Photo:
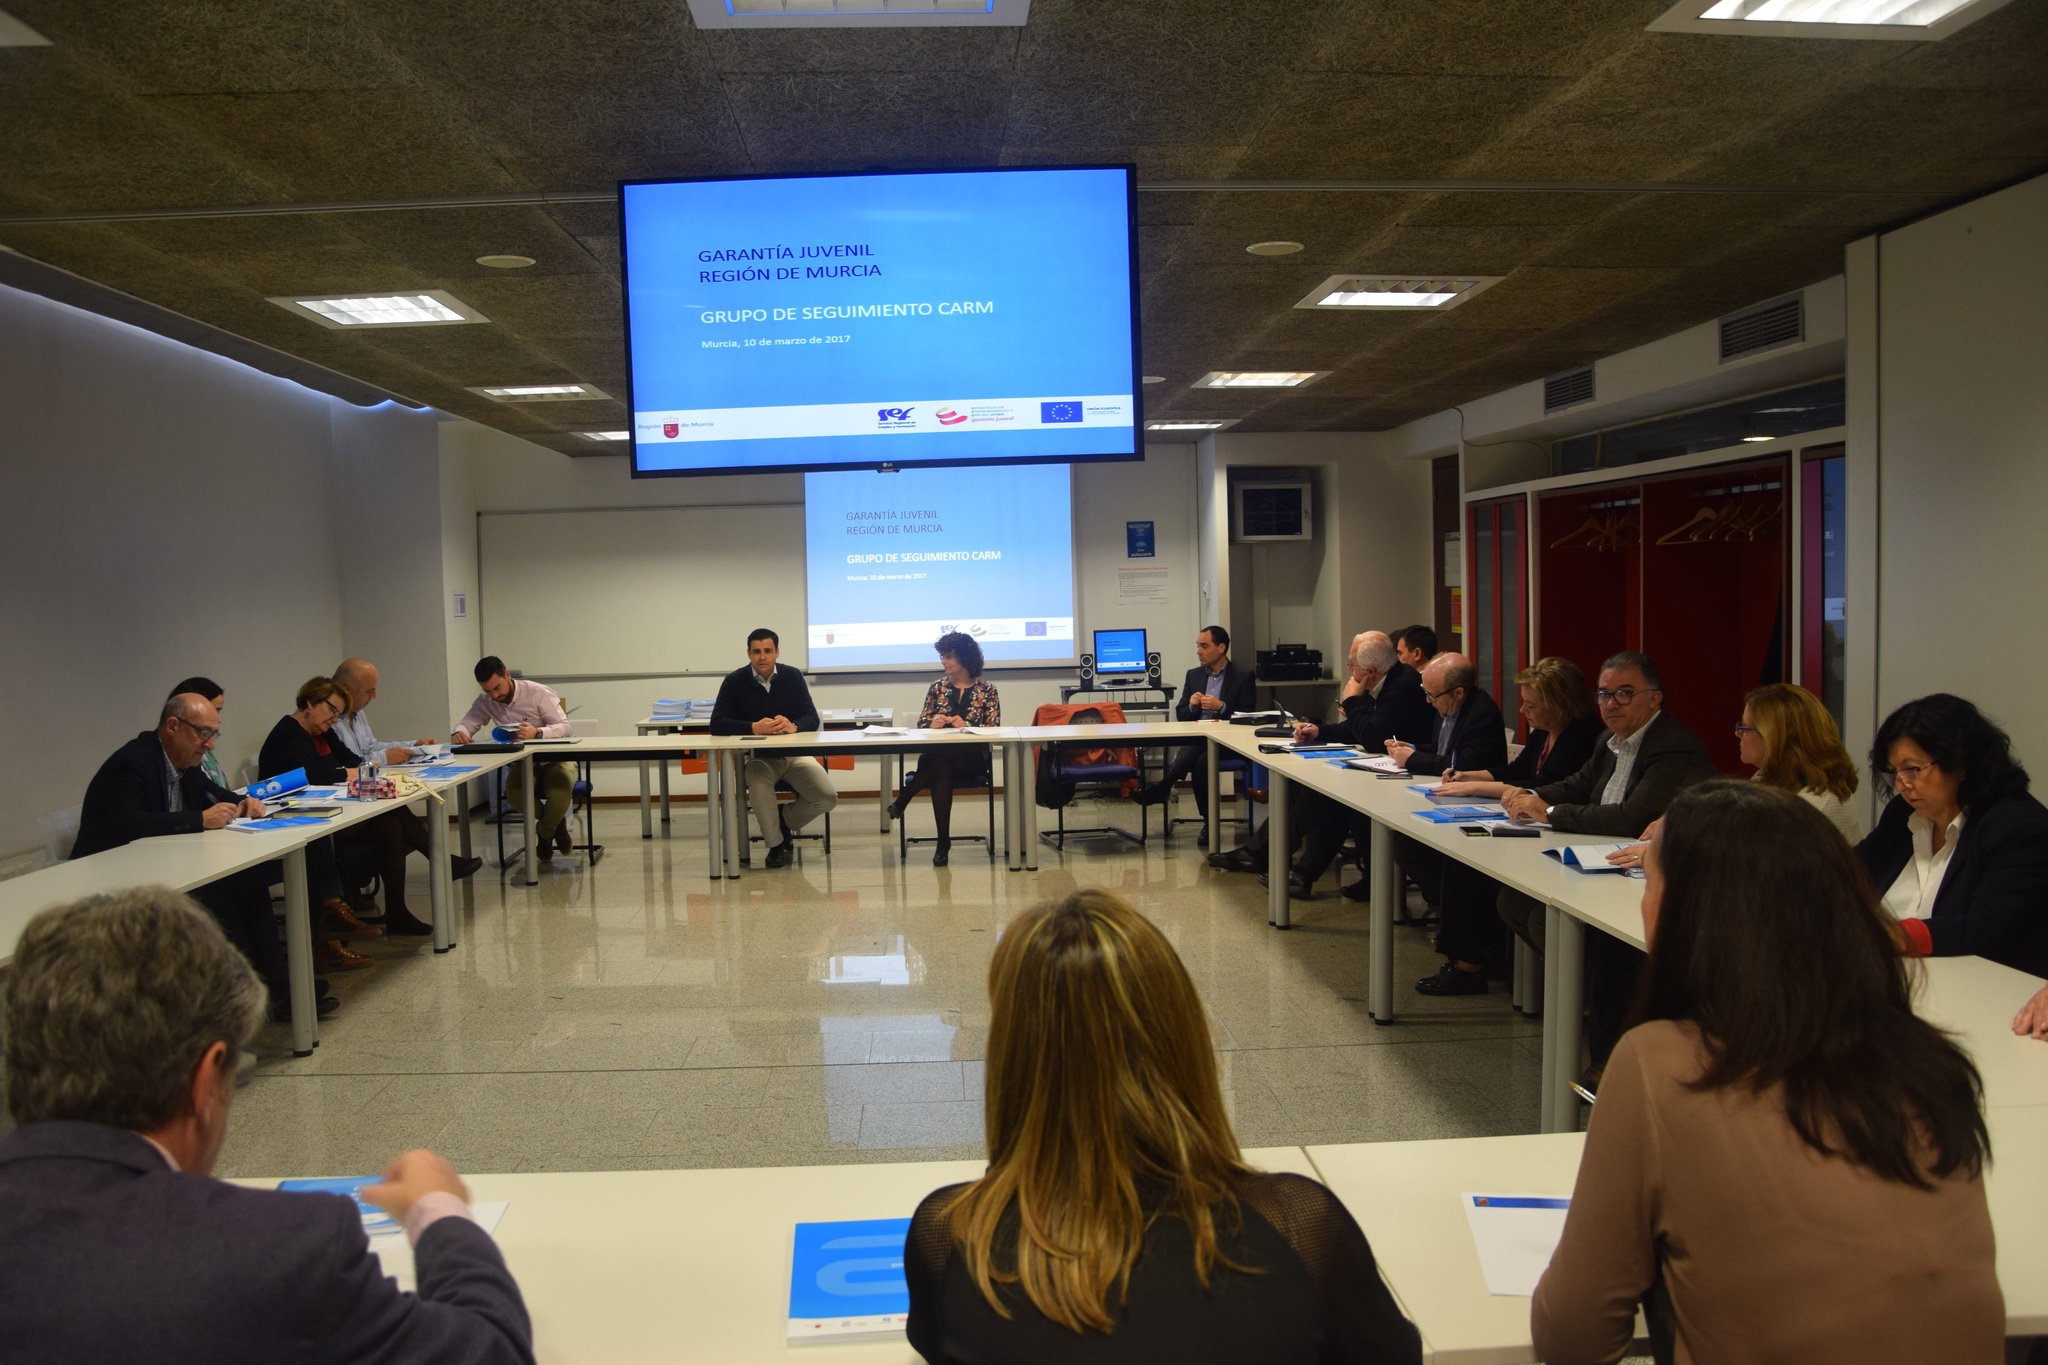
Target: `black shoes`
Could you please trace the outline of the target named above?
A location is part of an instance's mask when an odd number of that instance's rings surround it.
[[[940,840],[935,849],[932,864],[935,868],[943,868],[948,866],[950,850],[950,840]]]
[[[1209,841],[1208,830],[1206,822],[1198,829],[1196,842],[1199,849],[1207,849]]]
[[[1486,995],[1489,989],[1486,971],[1469,972],[1461,969],[1453,962],[1446,960],[1434,975],[1420,979],[1415,984],[1416,993],[1434,996]]]
[[[1171,786],[1164,784],[1153,784],[1142,788],[1130,797],[1133,802],[1141,806],[1149,806],[1163,804],[1169,800],[1171,793]]]
[[[1312,886],[1303,875],[1295,871],[1290,871],[1288,878],[1289,895],[1292,899],[1309,900],[1315,899],[1315,893]],[[1268,874],[1263,871],[1258,874],[1258,880],[1262,886],[1270,886]]]
[[[455,880],[465,880],[482,868],[484,860],[478,857],[467,857],[459,854],[451,856],[451,877]]]
[[[431,924],[420,920],[408,910],[388,911],[385,921],[385,929],[387,936],[429,936],[433,932]]]
[[[289,1023],[291,1018],[289,993],[273,994],[269,1008],[269,1018],[276,1023]],[[338,1009],[339,1002],[334,996],[323,994],[316,995],[316,1016],[321,1019],[326,1018]]]
[[[770,868],[786,867],[792,862],[794,853],[794,839],[788,838],[768,850],[764,864]]]
[[[1371,899],[1371,877],[1363,876],[1354,882],[1343,887],[1340,892],[1344,899],[1357,903],[1369,903]]]
[[[906,798],[899,796],[898,798],[889,802],[886,808],[889,818],[894,822],[902,819],[906,803]]]
[[[554,846],[558,852],[564,855],[570,854],[573,850],[573,838],[570,828],[570,822],[565,818],[556,828],[553,835]]]
[[[1258,872],[1264,869],[1265,859],[1243,848],[1209,853],[1206,861],[1210,867],[1232,872]]]

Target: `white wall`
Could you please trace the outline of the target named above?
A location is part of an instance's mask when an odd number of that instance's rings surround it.
[[[1174,683],[1192,662],[1192,639],[1201,624],[1196,541],[1196,455],[1192,445],[1149,446],[1143,462],[1078,466],[1074,475],[1080,629],[1143,626]],[[554,508],[588,509],[802,501],[800,474],[633,480],[625,457],[568,458],[492,430],[459,421],[441,425],[444,498],[443,588],[446,593],[475,578],[475,514]],[[536,676],[561,690],[581,719],[597,721],[600,734],[629,734],[656,697],[711,697],[722,672],[660,676]],[[821,707],[894,706],[902,718],[912,718],[930,680],[929,674],[816,675],[812,690]],[[1059,684],[1073,681],[1073,671],[997,669],[990,672],[1002,694],[1006,720],[1025,720],[1039,703],[1058,701]],[[449,634],[447,666],[450,716],[460,714],[476,693],[469,671],[479,648],[474,628]],[[1120,568],[1165,569],[1169,583],[1164,604],[1119,601]],[[1153,520],[1158,555],[1149,560],[1127,560],[1126,521]],[[803,621],[764,621],[785,636],[785,657],[803,666]],[[837,777],[848,790],[874,790],[875,774],[867,769]],[[471,616],[515,609],[517,604],[472,599]],[[608,610],[602,582],[591,582],[589,610]],[[730,641],[731,667],[745,663],[744,639]],[[709,585],[707,590],[744,593],[745,583]],[[456,497],[468,497],[467,516],[457,514]],[[638,623],[622,618],[612,628],[633,631]],[[800,559],[804,546],[796,542],[787,551]],[[700,790],[700,782],[689,778],[683,789]]]
[[[1876,241],[1876,398],[1880,570],[1876,701],[1879,714],[1927,691],[1948,690],[1968,696],[2011,731],[2023,761],[2048,776],[2048,713],[2043,713],[2042,682],[2048,675],[2048,636],[2041,631],[2041,585],[2048,574],[2041,522],[2048,505],[2048,236],[2048,177],[2041,177],[1884,235]]]
[[[166,691],[186,674],[210,675],[228,690],[222,764],[232,773],[249,760],[304,678],[332,667],[355,644],[350,627],[395,650],[417,623],[386,613],[377,600],[385,574],[375,570],[345,589],[339,567],[336,505],[385,487],[401,451],[414,448],[419,415],[393,406],[363,410],[172,341],[19,291],[0,288],[0,469],[5,472],[7,528],[0,540],[1,711],[16,727],[7,783],[0,783],[0,862],[42,846],[41,817],[78,804],[93,773],[113,748],[154,724]],[[387,531],[377,555],[402,550]]]

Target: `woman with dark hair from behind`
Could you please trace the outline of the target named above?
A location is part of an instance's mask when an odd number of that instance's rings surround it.
[[[943,676],[930,684],[916,726],[925,730],[1000,726],[1000,700],[995,686],[980,678],[985,662],[978,642],[964,632],[947,632],[935,642]],[[933,861],[935,867],[947,867],[950,853],[950,818],[954,788],[963,781],[981,780],[991,772],[991,751],[988,745],[951,745],[923,750],[917,769],[906,778],[895,800],[888,807],[890,818],[899,820],[919,789],[930,791],[937,837]]]
[[[1603,1077],[1563,1235],[1531,1305],[1536,1354],[1551,1365],[1618,1360],[1631,1340],[1636,1311],[1662,1276],[1682,1360],[1698,1363],[1842,1359],[1863,1365],[2003,1362],[2005,1316],[1981,1171],[1990,1154],[1977,1071],[1957,1046],[1911,1011],[1907,971],[1850,848],[1814,806],[1761,783],[1715,780],[1676,797],[1647,856],[1642,908],[1648,948],[1631,1029],[1616,1046]]]
[[[1881,724],[1870,754],[1871,769],[1897,795],[1855,850],[1893,923],[1900,950],[1915,956],[1978,955],[2034,975],[2048,975],[2048,809],[2029,794],[2029,776],[2013,756],[2010,738],[1969,701],[1949,694],[1933,694],[1901,705]]]
[[[986,1070],[987,1175],[928,1195],[914,1217],[905,1248],[910,1344],[934,1365],[981,1361],[1350,1363],[1419,1361],[1421,1341],[1381,1280],[1364,1234],[1334,1195],[1307,1176],[1259,1173],[1245,1165],[1224,1111],[1206,1015],[1192,981],[1166,938],[1144,917],[1106,890],[1086,890],[1020,914],[1007,925],[990,966],[991,1021]]]

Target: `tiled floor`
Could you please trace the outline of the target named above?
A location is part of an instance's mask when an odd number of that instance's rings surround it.
[[[1422,929],[1397,929],[1398,1024],[1380,1028],[1366,1014],[1367,912],[1325,889],[1284,934],[1265,925],[1265,893],[1254,877],[1208,870],[1187,826],[1170,849],[1094,841],[1041,851],[1038,873],[1012,873],[959,843],[950,870],[931,869],[926,846],[899,865],[893,841],[876,834],[873,802],[849,802],[837,812],[833,858],[806,844],[803,865],[714,884],[706,879],[700,808],[678,808],[674,839],[641,840],[636,807],[601,806],[597,826],[607,852],[596,868],[561,858],[535,887],[509,884],[490,868],[457,889],[459,947],[437,959],[424,941],[366,945],[378,967],[332,978],[342,1002],[313,1057],[292,1059],[284,1028],[266,1030],[261,1063],[237,1096],[221,1175],[345,1174],[373,1170],[402,1148],[430,1145],[470,1172],[699,1167],[958,1158],[981,1155],[986,964],[998,930],[1017,908],[1090,884],[1119,891],[1167,930],[1208,1002],[1236,1133],[1247,1146],[1535,1132],[1540,1028],[1515,1016],[1500,985],[1486,998],[1426,999],[1407,987],[1438,964]],[[412,905],[425,914],[423,870],[416,858]]]

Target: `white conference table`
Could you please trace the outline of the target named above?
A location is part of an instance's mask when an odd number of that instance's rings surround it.
[[[827,729],[873,725],[893,726],[895,713],[892,708],[826,708],[819,711],[822,725]],[[661,734],[708,735],[709,715],[690,717],[647,717],[635,723],[635,735]],[[649,780],[649,761],[639,762],[642,835],[644,839],[653,837],[652,803]],[[660,820],[665,832],[671,821],[670,774],[665,761],[656,761],[651,764],[658,772]],[[891,785],[889,760],[895,755],[885,755],[882,784],[885,789]],[[879,830],[886,835],[891,829],[884,801]]]
[[[1461,1202],[1464,1192],[1571,1195],[1583,1147],[1583,1133],[1308,1147],[1307,1153],[1319,1174],[1357,1219],[1394,1294],[1423,1337],[1426,1360],[1443,1365],[1519,1365],[1537,1360],[1530,1328],[1530,1299],[1489,1293]],[[2037,1158],[2048,1146],[2048,1105],[1986,1106],[1994,1159],[1984,1181],[1996,1239],[1998,1276],[2004,1292],[2008,1337],[2048,1334],[2048,1168]]]
[[[786,1334],[792,1231],[797,1222],[909,1217],[932,1189],[980,1177],[986,1167],[980,1160],[740,1169],[465,1176],[474,1200],[508,1202],[494,1235],[526,1299],[534,1324],[536,1357],[553,1365],[677,1365],[681,1362],[786,1364],[797,1351],[834,1365],[912,1365],[920,1359],[904,1340],[789,1345]],[[1300,1147],[1246,1150],[1246,1161],[1265,1169],[1315,1174]],[[270,1186],[272,1180],[235,1182]]]
[[[1168,722],[930,730],[889,727],[820,730],[780,736],[721,736],[677,732],[583,739],[557,746],[565,759],[651,762],[685,752],[705,754],[709,764],[708,867],[710,880],[740,878],[746,804],[742,774],[746,754],[785,751],[817,755],[874,755],[889,760],[902,753],[956,745],[984,745],[1001,754],[1006,860],[1010,870],[1036,870],[1038,837],[1031,746],[1050,742],[1086,742],[1095,747],[1143,747],[1214,738],[1219,722]],[[1215,835],[1215,807],[1212,801],[1210,833]],[[643,806],[643,834],[650,829]],[[884,801],[883,833],[889,828]]]
[[[187,892],[264,863],[281,860],[284,872],[286,944],[293,1053],[307,1056],[319,1041],[312,955],[311,909],[304,854],[311,843],[378,816],[407,801],[391,801],[337,800],[341,812],[317,824],[252,834],[227,829],[149,838],[0,882],[0,971],[10,966],[20,933],[34,915],[56,904],[142,885],[164,885]],[[454,923],[446,815],[429,820],[433,945],[437,954],[454,947]],[[395,768],[421,781],[437,800],[441,792],[462,787],[490,771],[522,760],[521,754],[455,755],[449,763],[475,771],[437,778],[428,767]]]
[[[1574,843],[1615,843],[1609,836],[1567,835],[1544,829],[1537,838],[1470,838],[1456,824],[1437,824],[1415,817],[1431,803],[1408,788],[1430,780],[1417,777],[1394,779],[1332,766],[1329,759],[1258,753],[1258,742],[1239,727],[1219,734],[1221,744],[1267,766],[1270,776],[1268,817],[1276,834],[1269,844],[1269,921],[1283,929],[1290,921],[1291,902],[1285,886],[1290,841],[1283,836],[1291,788],[1298,783],[1372,818],[1372,893],[1368,996],[1371,1015],[1379,1024],[1393,1021],[1392,935],[1400,885],[1392,855],[1392,833],[1400,832],[1465,863],[1546,905],[1541,1119],[1544,1133],[1575,1130],[1579,1102],[1572,1088],[1582,1041],[1584,931],[1590,926],[1642,949],[1645,943],[1640,907],[1642,881],[1623,875],[1577,873],[1541,851]],[[2020,972],[1977,958],[1919,959],[1927,983],[1917,1006],[1924,1017],[1968,1036],[1987,1071],[2023,1077],[2048,1101],[2048,1049],[2011,1036],[2008,1022],[2041,982]]]

